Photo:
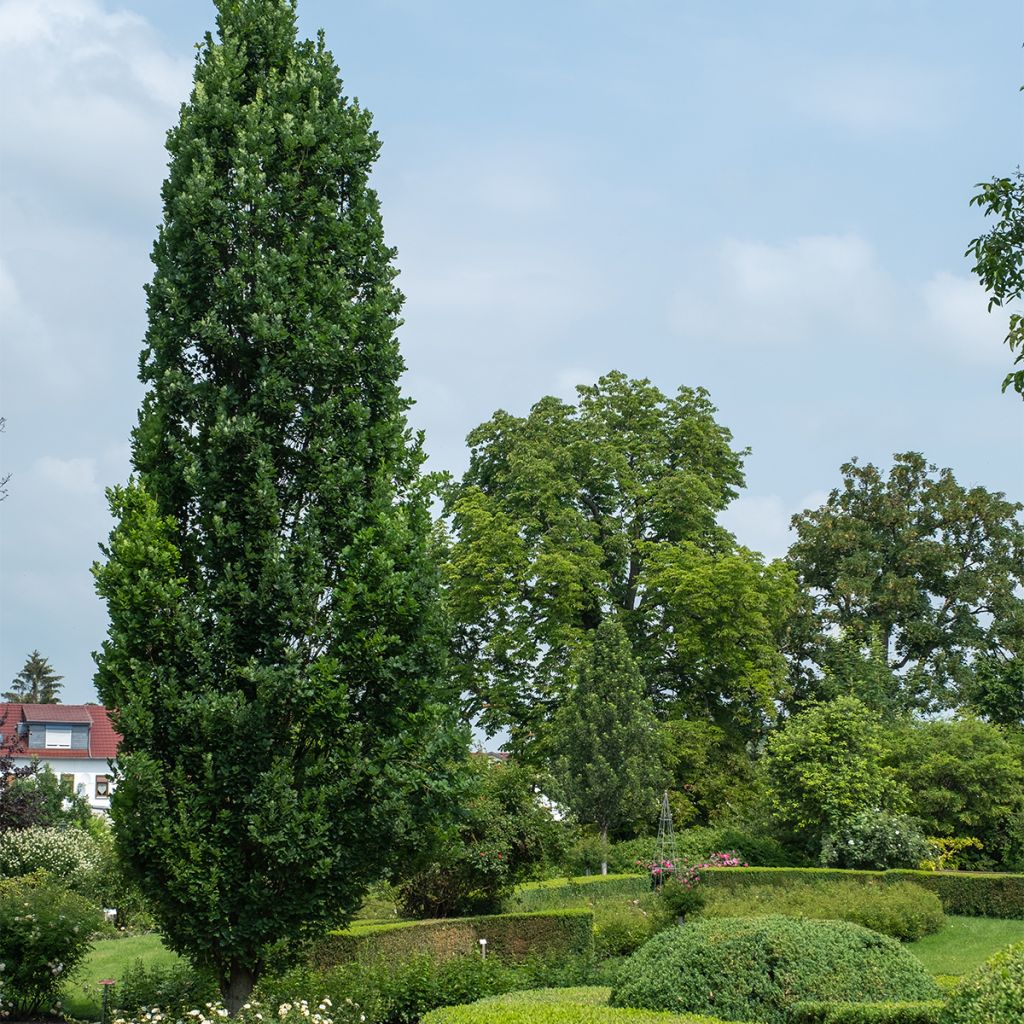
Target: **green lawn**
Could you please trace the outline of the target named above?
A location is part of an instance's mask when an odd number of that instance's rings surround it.
[[[64,1010],[69,1016],[82,1020],[90,1021],[99,1020],[101,1015],[101,990],[98,982],[103,979],[118,980],[126,967],[137,959],[141,959],[147,964],[168,964],[178,960],[177,955],[163,947],[160,935],[146,934],[137,936],[96,941],[82,968],[73,980],[67,984],[63,997]]]
[[[942,930],[907,946],[922,962],[929,972],[935,975],[960,975],[968,973],[1006,945],[1024,940],[1024,920],[1018,920],[949,916]]]

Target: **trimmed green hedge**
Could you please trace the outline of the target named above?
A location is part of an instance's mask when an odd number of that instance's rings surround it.
[[[702,1016],[599,1006],[542,1003],[513,1006],[503,1006],[474,1004],[442,1008],[429,1012],[421,1018],[421,1024],[725,1024],[719,1020]]]
[[[790,1011],[792,1024],[940,1024],[941,1016],[945,1004],[941,999],[919,1002],[857,1003],[807,1002],[795,1004]]]
[[[941,994],[920,962],[896,941],[849,922],[803,920],[781,917],[702,920],[660,932],[620,967],[610,1001],[617,1006],[714,1014],[730,1019],[751,1019],[770,1024],[788,1024],[790,1007],[797,1002],[835,1000],[862,1002],[935,999]]]
[[[753,885],[793,885],[821,881],[881,881],[887,883],[911,881],[938,894],[946,914],[1006,918],[1024,918],[1024,874],[893,870],[883,872],[817,868],[706,868],[701,871],[702,881],[710,887],[735,889]],[[520,886],[508,902],[510,907],[527,911],[570,906],[583,906],[590,902],[623,896],[634,899],[651,889],[648,875],[607,875],[529,883]]]
[[[407,958],[416,954],[427,953],[439,960],[481,953],[480,939],[487,939],[486,955],[513,961],[544,954],[573,955],[588,952],[592,945],[593,915],[588,909],[571,908],[567,909],[434,920],[412,920],[392,922],[357,922],[348,928],[331,932],[314,950],[312,961],[316,967],[326,967],[355,960]]]
[[[885,872],[887,881],[910,881],[929,889],[938,895],[947,914],[962,916],[1024,919],[1024,874],[965,872],[942,872],[899,870]]]
[[[1017,943],[1002,950],[964,980],[950,995],[941,1024],[1020,1024],[1024,1019],[1024,943]]]
[[[725,1024],[714,1017],[608,1007],[607,1002],[610,990],[601,986],[525,990],[483,999],[471,1004],[437,1009],[423,1016],[420,1024]]]
[[[584,906],[591,902],[621,897],[637,898],[651,891],[649,876],[637,874],[610,874],[586,876],[569,879],[552,879],[522,884],[506,903],[511,908],[528,912],[575,906]]]
[[[866,884],[860,881],[844,880],[785,886],[761,885],[730,889],[718,886],[709,887],[705,904],[699,913],[701,918],[781,915],[789,917],[824,920],[846,920],[903,941],[915,941],[942,928],[946,920],[939,897],[933,892],[910,882]]]

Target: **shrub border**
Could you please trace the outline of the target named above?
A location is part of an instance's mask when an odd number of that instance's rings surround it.
[[[947,871],[941,872],[911,870],[863,871],[826,868],[806,868],[736,867],[732,868],[706,868],[701,870],[702,879],[709,885],[733,888],[758,884],[784,885],[817,880],[828,881],[849,880],[890,884],[901,881],[913,882],[937,893],[946,913],[963,916],[1024,919],[1024,874]],[[601,875],[567,879],[556,879],[522,884],[507,902],[510,908],[526,911],[546,909],[621,896],[636,898],[650,889],[648,876],[637,874]]]
[[[570,955],[590,952],[593,940],[593,912],[585,908],[556,909],[447,919],[356,922],[348,928],[331,931],[314,949],[311,959],[316,967],[327,967],[355,960],[405,957],[427,952],[438,959],[481,954],[481,940],[486,940],[486,955],[512,961],[548,953]]]

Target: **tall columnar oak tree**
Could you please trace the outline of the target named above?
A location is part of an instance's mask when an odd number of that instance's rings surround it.
[[[551,723],[551,745],[557,752],[552,764],[559,798],[583,824],[595,824],[605,845],[610,830],[640,823],[649,824],[656,814],[659,792],[668,778],[663,764],[664,743],[650,698],[646,694],[626,633],[615,619],[606,618],[592,635],[592,642],[576,650],[570,674],[570,690]],[[607,862],[602,863],[602,873],[607,873]]]
[[[850,463],[842,467],[843,483],[820,508],[799,514],[792,519],[797,536],[787,558],[813,604],[795,631],[796,674],[810,662],[830,673],[880,710],[895,712],[985,703],[985,694],[1021,686],[1017,655],[1024,644],[1024,527],[1019,516],[1024,507],[982,487],[964,488],[948,469],[938,471],[918,453],[897,454],[887,476],[870,464]],[[813,675],[803,675],[803,685],[813,695],[822,691]],[[992,698],[1011,717],[1014,701]],[[859,670],[854,665],[856,649],[860,649],[864,662]],[[863,690],[857,683],[858,676],[869,683]]]
[[[454,534],[446,566],[447,596],[456,631],[456,667],[470,709],[488,729],[510,727],[514,751],[529,751],[564,693],[571,656],[610,614],[624,625],[646,688],[659,707],[751,733],[769,713],[786,671],[777,644],[796,589],[788,570],[738,546],[716,520],[743,484],[742,453],[731,448],[731,433],[717,423],[706,391],[686,388],[669,398],[648,382],[612,372],[592,386],[579,386],[576,406],[545,396],[522,418],[500,411],[470,434],[471,463],[461,482],[449,490],[445,506]]]
[[[216,972],[229,1009],[238,1009],[260,974],[267,945],[350,915],[370,880],[380,876],[394,847],[416,832],[447,787],[445,766],[463,742],[448,721],[444,639],[431,552],[428,500],[419,476],[420,446],[407,430],[397,381],[403,367],[396,338],[401,297],[368,173],[380,147],[368,113],[342,95],[337,67],[322,41],[298,41],[292,0],[220,0],[216,39],[208,35],[197,60],[192,94],[167,142],[171,159],[148,299],[150,320],[139,371],[147,389],[132,443],[136,479],[110,494],[116,524],[95,575],[112,620],[98,663],[97,686],[124,736],[112,809],[118,843],[152,905],[169,945]]]

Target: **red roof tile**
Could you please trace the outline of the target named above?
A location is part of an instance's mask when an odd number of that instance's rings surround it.
[[[4,736],[0,751],[10,755],[23,757],[37,755],[42,758],[73,759],[82,757],[107,760],[115,758],[121,737],[114,730],[107,710],[99,705],[39,705],[14,703],[16,704],[0,704],[0,733]],[[17,724],[28,722],[61,722],[69,724],[90,724],[88,750],[79,750],[44,748],[28,748],[28,735],[17,736]]]

